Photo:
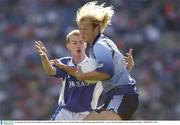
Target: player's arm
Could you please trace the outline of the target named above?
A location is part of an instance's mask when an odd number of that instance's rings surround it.
[[[77,70],[75,74],[75,76],[78,80],[82,81],[87,80],[98,80],[99,81],[109,79],[110,77],[108,74],[101,72],[94,71],[86,73],[82,73],[82,71],[78,70]]]
[[[109,78],[111,76],[107,74],[106,73],[94,71],[92,72],[81,74],[83,73],[79,70],[76,75],[76,77],[80,80],[86,80],[88,77],[88,80],[98,80],[96,79],[100,80],[104,80]],[[126,61],[127,67],[127,68],[130,72],[132,68],[133,68],[134,64],[134,62],[132,54],[132,49],[130,49],[128,53],[125,54],[128,55],[124,57]],[[113,60],[110,58],[110,56],[108,60]],[[108,53],[107,55],[109,55]]]
[[[134,60],[132,54],[132,49],[130,49],[128,53],[127,52],[125,58],[124,56],[127,66],[127,68],[129,71],[130,72],[134,66]]]
[[[35,46],[40,56],[43,67],[45,71],[48,75],[52,75],[51,76],[56,74],[56,70],[52,65],[49,60],[47,55],[47,51],[45,47],[44,46],[41,41],[39,41],[37,42],[36,40],[35,45]]]
[[[76,74],[76,78],[79,80],[97,80],[101,81],[102,80],[106,80],[112,77],[114,73],[114,65],[113,60],[112,51],[106,47],[102,46],[104,45],[98,44],[93,48],[96,59],[99,61],[100,65],[95,71],[90,72],[86,73],[82,73],[81,71],[77,71]]]
[[[63,70],[69,74],[75,77],[79,80],[81,81],[86,80],[87,80],[88,77],[88,80],[98,80],[96,79],[101,80],[107,79],[109,78],[106,74],[99,72],[94,71],[92,72],[87,73],[83,73],[83,75],[79,73],[82,73],[80,69],[72,67],[71,67],[60,62],[56,59],[55,60],[51,60],[51,63],[59,68]]]

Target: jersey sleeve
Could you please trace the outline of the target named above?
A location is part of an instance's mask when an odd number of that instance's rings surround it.
[[[96,43],[93,48],[93,51],[95,55],[95,57],[99,63],[100,64],[96,70],[98,72],[102,72],[107,74],[111,77],[113,76],[114,72],[114,65],[113,60],[112,49],[107,46],[104,44],[100,43]]]
[[[53,76],[59,78],[64,78],[66,73],[66,72],[58,67],[53,65],[56,69],[56,74]],[[58,61],[62,62],[62,60],[60,58]]]

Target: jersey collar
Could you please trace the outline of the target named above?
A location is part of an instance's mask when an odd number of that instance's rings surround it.
[[[92,43],[91,47],[92,45],[92,48],[101,35],[104,35],[100,33],[96,36],[96,37]]]
[[[69,66],[76,67],[77,65],[73,63],[73,59],[72,57],[68,64]],[[80,62],[80,64],[84,62],[88,59],[87,55],[83,60],[83,61]],[[79,65],[79,64],[78,63],[78,65]]]

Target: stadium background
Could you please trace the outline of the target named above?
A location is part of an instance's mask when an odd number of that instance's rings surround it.
[[[51,59],[69,55],[68,51],[65,47],[65,35],[71,30],[77,28],[75,20],[76,10],[82,5],[88,1],[86,0],[0,0],[0,120],[47,120],[53,112],[57,104],[60,88],[60,80],[54,78],[48,77],[43,70],[38,54],[35,49],[34,45],[34,41],[39,40],[43,41],[48,50],[48,54]],[[121,52],[128,52],[129,48],[133,48],[133,53],[135,61],[135,66],[131,73],[136,80],[140,95],[140,105],[138,110],[132,118],[136,120],[180,120],[180,9],[178,6],[180,2],[179,0],[103,0],[109,4],[114,4],[116,12],[112,21],[112,25],[104,33],[114,40]]]

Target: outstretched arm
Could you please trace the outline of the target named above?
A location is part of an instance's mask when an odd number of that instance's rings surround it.
[[[41,59],[42,64],[45,71],[48,75],[55,75],[56,74],[56,70],[52,65],[49,60],[47,55],[47,51],[45,47],[41,41],[36,41],[35,44],[35,46],[38,52]]]

